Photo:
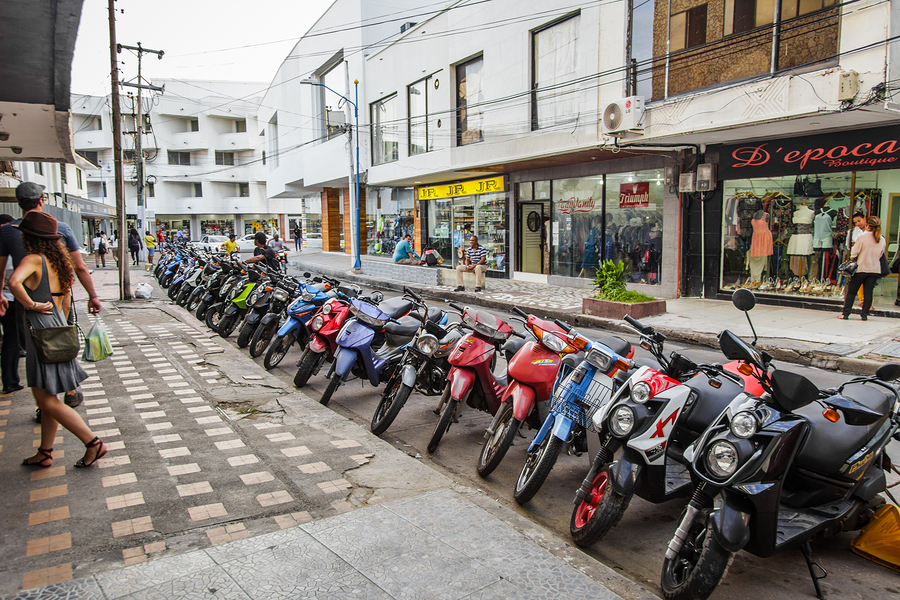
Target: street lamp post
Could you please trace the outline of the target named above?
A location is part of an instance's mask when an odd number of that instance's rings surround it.
[[[359,135],[358,114],[358,80],[354,80],[356,102],[353,101],[324,84],[311,79],[304,79],[301,83],[325,88],[340,97],[354,108],[355,127],[356,131],[355,142],[355,192],[353,200],[354,205],[351,210],[355,215],[355,220],[353,229],[355,241],[354,260],[353,270],[361,270],[360,247],[360,218],[359,195],[360,168],[359,155],[359,144],[358,139]],[[353,161],[353,149],[351,146],[351,164]]]

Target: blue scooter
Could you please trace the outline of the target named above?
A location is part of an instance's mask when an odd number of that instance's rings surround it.
[[[412,341],[426,315],[416,316],[406,316],[416,304],[405,297],[397,297],[377,304],[358,298],[350,300],[350,313],[355,317],[346,321],[337,337],[338,348],[327,376],[329,383],[320,400],[321,405],[327,405],[337,388],[352,374],[362,379],[368,379],[373,386],[378,386],[382,380],[382,372],[390,372],[389,366],[398,364],[402,357],[405,346]],[[376,352],[371,345],[376,332],[384,331],[385,342]],[[440,324],[447,323],[447,314],[442,311],[431,317]]]
[[[577,453],[587,451],[587,431],[597,431],[590,417],[611,398],[616,385],[614,380],[619,372],[624,373],[633,367],[634,349],[630,343],[621,338],[607,337],[600,341],[587,341],[584,360],[566,376],[557,382],[550,401],[550,412],[529,446],[525,462],[515,486],[514,498],[520,505],[529,502],[539,490],[549,474],[564,446],[571,442]],[[557,324],[573,334],[572,328],[563,322],[556,319]]]

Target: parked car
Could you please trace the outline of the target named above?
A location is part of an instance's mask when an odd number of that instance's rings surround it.
[[[196,248],[207,251],[213,251],[218,250],[221,245],[229,239],[228,236],[218,235],[203,235],[200,240],[191,242]]]
[[[254,234],[250,233],[236,239],[238,245],[241,252],[253,252],[256,247],[254,241]]]

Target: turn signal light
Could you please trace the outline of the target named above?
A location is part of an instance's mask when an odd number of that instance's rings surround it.
[[[620,359],[615,362],[614,367],[619,370],[623,371],[627,371],[629,369],[629,365],[630,364]]]
[[[267,286],[263,289],[267,292],[275,291],[273,290],[275,289],[270,286]]]
[[[823,416],[828,420],[835,423],[839,421],[840,417],[839,413],[835,410],[830,408],[823,411]]]
[[[722,382],[716,379],[709,379],[708,382],[710,386],[716,389],[717,389],[721,388],[722,384]]]
[[[741,374],[749,376],[753,374],[753,367],[747,363],[741,363],[737,369]]]
[[[576,335],[569,340],[569,343],[580,350],[584,350],[588,344],[588,340],[580,335]]]

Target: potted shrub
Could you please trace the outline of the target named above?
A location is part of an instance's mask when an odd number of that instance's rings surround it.
[[[665,313],[666,309],[665,300],[659,300],[637,291],[627,289],[625,267],[622,261],[616,263],[611,260],[600,261],[598,270],[594,280],[594,287],[595,293],[592,297],[583,299],[583,313],[610,319],[620,320],[627,314],[637,319]]]

